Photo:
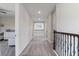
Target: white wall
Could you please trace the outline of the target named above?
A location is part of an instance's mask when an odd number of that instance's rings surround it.
[[[75,3],[77,4],[73,3],[75,4],[71,3],[73,4],[68,3],[70,4],[65,3],[67,4],[57,4],[56,7],[56,17],[57,25],[57,29],[55,30],[60,31],[72,33],[76,33],[79,34],[79,4]]]
[[[15,18],[16,22],[16,55],[20,55],[20,52],[21,54],[24,49],[29,43],[32,39],[32,21],[29,15],[26,10],[22,4],[16,4],[16,15],[15,13],[16,17],[15,16],[16,20]]]
[[[50,13],[47,20],[46,21],[46,34],[47,40],[51,43],[53,43],[54,38],[54,34],[53,33],[54,29],[56,29],[56,10],[55,8],[53,12],[52,10],[52,13]]]
[[[52,18],[51,20],[51,14],[49,14],[48,19],[46,21],[46,39],[50,42],[52,42],[51,37],[51,31],[52,33],[51,28],[51,22]]]
[[[5,31],[6,29],[10,29],[15,30],[15,17],[13,16],[2,16],[0,19],[0,24],[3,24],[4,26],[2,30],[0,31]]]
[[[57,26],[55,25],[57,25],[56,22],[56,10],[55,10],[52,15],[52,29],[55,30]]]
[[[56,29],[56,9],[51,13],[51,22],[49,23],[51,25],[51,28],[50,29],[52,30],[50,31],[51,43],[53,44],[54,43],[54,30]],[[51,23],[51,24],[50,23]],[[53,46],[52,46],[53,47]]]

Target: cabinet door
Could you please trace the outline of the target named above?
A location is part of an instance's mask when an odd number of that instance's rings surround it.
[[[9,33],[8,40],[8,44],[11,45],[15,45],[15,32],[9,32],[8,35]]]

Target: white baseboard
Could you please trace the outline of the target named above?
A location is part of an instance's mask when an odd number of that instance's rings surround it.
[[[22,50],[19,54],[18,56],[22,56],[21,55],[23,51],[24,49],[25,51],[25,49],[29,44],[32,40],[32,38]]]

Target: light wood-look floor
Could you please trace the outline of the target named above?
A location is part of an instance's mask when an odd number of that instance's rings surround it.
[[[24,50],[21,54],[20,56],[56,56],[56,55],[53,51],[51,47],[51,46],[47,40],[41,41],[43,40],[32,40]]]
[[[8,41],[0,41],[0,56],[15,56],[15,47],[9,47],[8,45]]]

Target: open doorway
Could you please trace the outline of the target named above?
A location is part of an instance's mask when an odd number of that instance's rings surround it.
[[[0,3],[0,56],[15,56],[15,11],[14,4],[10,3]]]
[[[36,39],[40,39],[38,40],[42,39],[45,39],[45,22],[43,21],[37,21],[33,22],[33,38]]]

